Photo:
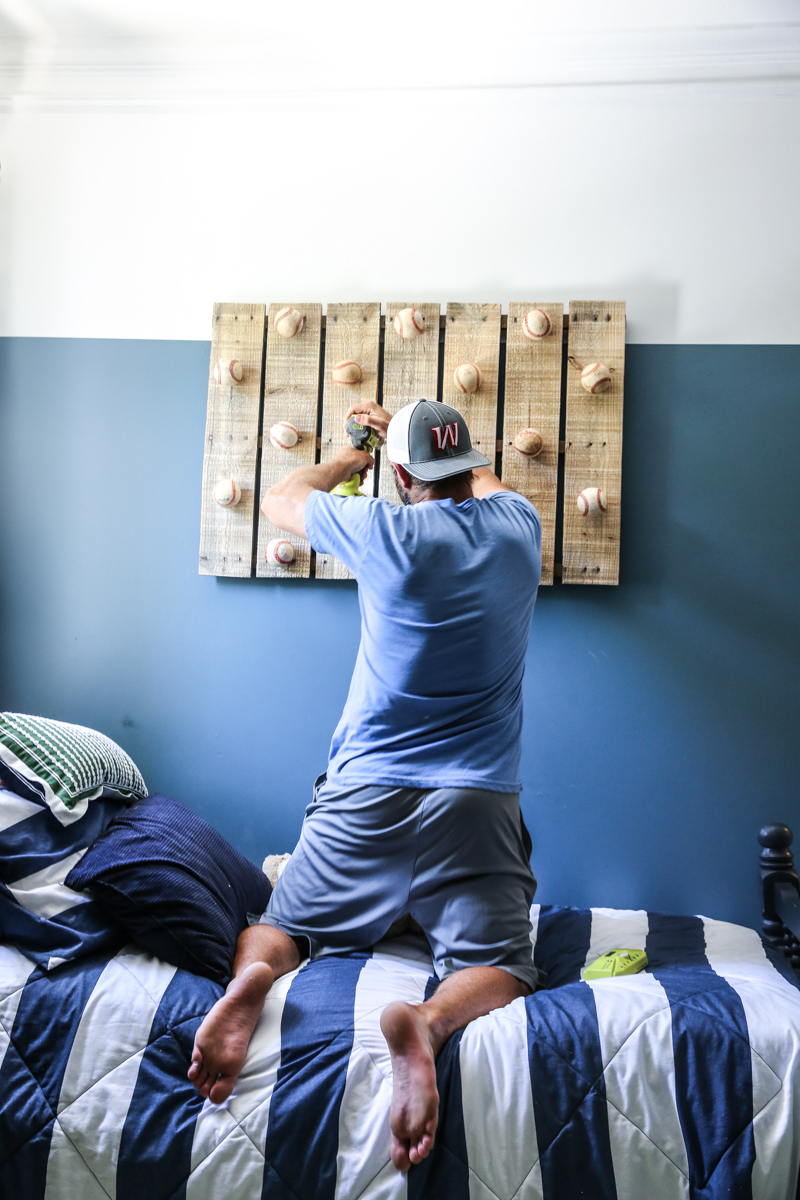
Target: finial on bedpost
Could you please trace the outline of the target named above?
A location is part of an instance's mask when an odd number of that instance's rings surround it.
[[[762,848],[760,856],[760,862],[762,869],[787,868],[792,871],[794,867],[793,855],[789,848],[793,840],[793,833],[787,825],[778,823],[763,825],[758,836],[758,841]]]
[[[793,840],[792,831],[786,824],[772,823],[763,826],[759,832],[758,841],[762,849],[760,855],[763,903],[762,927],[765,938],[774,944],[783,943],[786,932],[783,923],[776,913],[774,898],[774,888],[776,883],[786,882],[791,883],[800,891],[800,880],[794,866],[793,854],[789,848]]]

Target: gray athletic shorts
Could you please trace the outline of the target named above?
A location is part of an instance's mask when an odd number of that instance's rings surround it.
[[[467,788],[417,789],[384,785],[343,789],[330,786],[323,775],[317,782],[298,843],[274,891],[262,920],[296,938],[307,938],[312,956],[364,950],[378,943],[395,923],[408,916],[420,926],[431,948],[437,976],[442,979],[462,968],[495,965],[536,989],[544,980],[532,960],[530,908],[536,888],[517,795]]]

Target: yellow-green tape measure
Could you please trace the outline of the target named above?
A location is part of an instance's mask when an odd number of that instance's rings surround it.
[[[601,956],[583,971],[583,980],[589,980],[608,979],[635,974],[647,966],[647,956],[645,950],[635,949],[615,949]]]

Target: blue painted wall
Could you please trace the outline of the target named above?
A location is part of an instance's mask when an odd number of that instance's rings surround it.
[[[759,920],[755,833],[767,818],[800,825],[798,467],[800,456],[800,347],[634,346],[628,347],[622,581],[618,589],[545,588],[534,617],[525,686],[524,806],[543,901],[690,911],[752,924]],[[151,788],[182,797],[252,858],[291,848],[347,690],[359,634],[355,585],[214,580],[196,574],[208,348],[207,343],[5,339],[0,348],[0,708],[39,713],[100,728],[135,757]]]

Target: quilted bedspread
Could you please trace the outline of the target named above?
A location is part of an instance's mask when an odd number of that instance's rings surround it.
[[[399,1200],[404,1197],[434,1200],[575,1200],[668,1200],[672,1198],[795,1200],[800,1152],[800,990],[752,930],[698,917],[669,917],[637,911],[534,908],[534,956],[549,972],[547,989],[476,1021],[448,1042],[437,1064],[442,1116],[431,1158],[402,1177],[389,1162],[390,1061],[378,1024],[382,1006],[396,997],[418,1003],[436,986],[420,944],[407,939],[384,943],[369,954],[317,959],[277,983],[267,1000],[240,1080],[229,1102],[218,1108],[200,1099],[185,1079],[195,1028],[221,989],[127,947],[111,958],[101,955],[47,973],[7,946],[0,946],[0,1192],[11,1200],[261,1200]],[[616,947],[647,949],[649,967],[638,976],[582,983],[581,967]]]

